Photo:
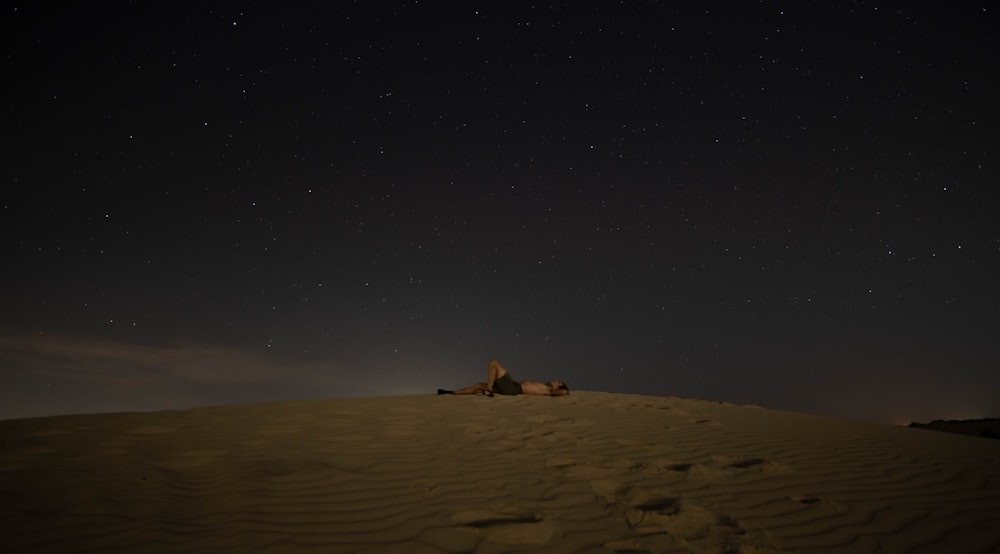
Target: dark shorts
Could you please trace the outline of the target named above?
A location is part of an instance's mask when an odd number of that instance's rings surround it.
[[[494,381],[493,391],[500,394],[509,395],[518,395],[522,393],[522,389],[520,384],[514,381],[509,373],[506,373],[502,376]]]

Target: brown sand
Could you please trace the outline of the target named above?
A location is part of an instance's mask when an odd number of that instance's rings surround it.
[[[693,400],[584,392],[561,398],[421,396],[255,404],[168,412],[70,416],[0,422],[0,551],[5,552],[596,552],[1000,552],[1000,441]]]

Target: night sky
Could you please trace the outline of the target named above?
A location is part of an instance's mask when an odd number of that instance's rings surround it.
[[[1000,415],[1000,233],[997,198],[1000,128],[999,18],[992,2],[567,2],[563,3],[309,2],[156,3],[111,1],[66,8],[27,3],[2,7],[3,118],[0,298],[0,418],[87,412],[170,409],[248,401],[431,393],[484,380],[489,358],[498,358],[517,379],[562,379],[573,389],[701,398],[891,423]]]

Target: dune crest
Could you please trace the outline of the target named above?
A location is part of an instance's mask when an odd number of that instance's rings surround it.
[[[165,412],[67,416],[0,422],[0,548],[5,552],[202,552],[714,552],[987,552],[1000,550],[1000,441],[693,400],[576,391],[564,398],[418,396],[251,404]]]

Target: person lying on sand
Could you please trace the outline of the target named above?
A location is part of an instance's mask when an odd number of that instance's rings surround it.
[[[489,365],[488,382],[475,384],[461,389],[455,390],[438,389],[438,395],[447,394],[463,395],[476,394],[491,396],[495,393],[507,395],[515,395],[522,394],[527,395],[560,396],[569,394],[569,389],[565,384],[557,380],[550,381],[546,383],[531,381],[516,382],[497,360],[490,360]]]

